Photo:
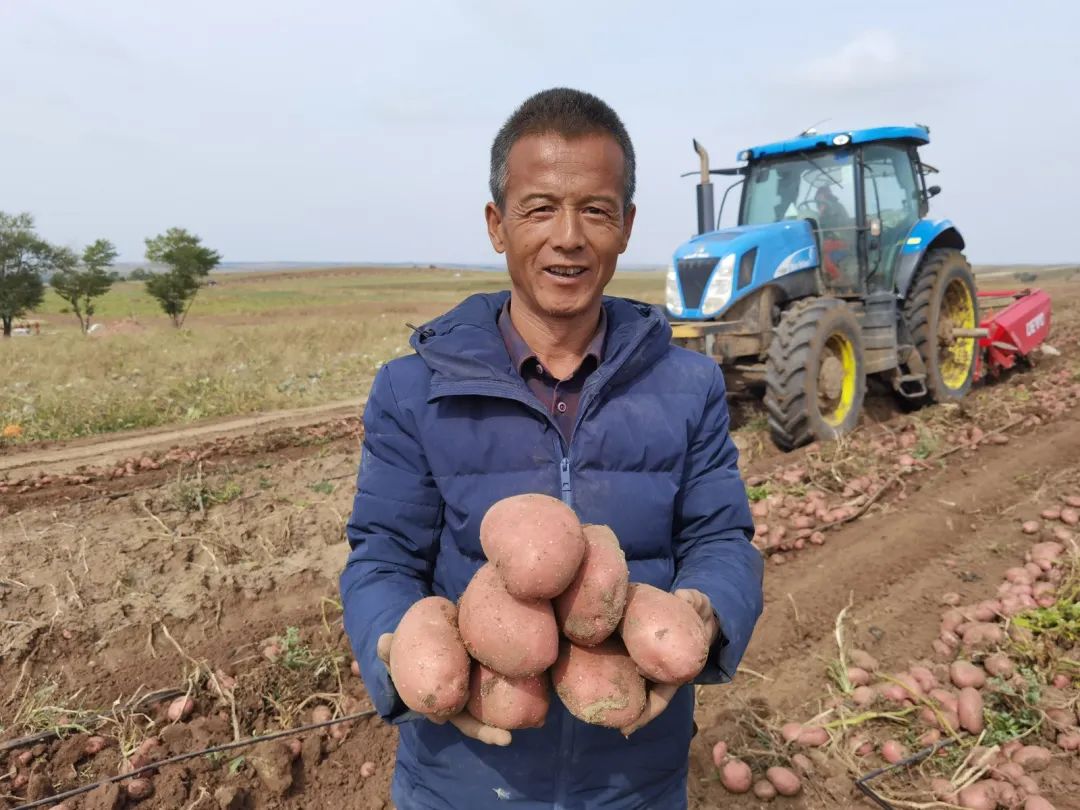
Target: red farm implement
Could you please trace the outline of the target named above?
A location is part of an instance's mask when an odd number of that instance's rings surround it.
[[[976,360],[975,379],[998,376],[1001,372],[1028,361],[1031,353],[1048,338],[1051,322],[1051,302],[1047,293],[1039,289],[1025,289],[1016,291],[987,291],[977,293],[982,318],[980,328],[972,331],[977,333],[979,350]]]

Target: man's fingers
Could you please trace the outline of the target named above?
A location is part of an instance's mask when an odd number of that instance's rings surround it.
[[[673,593],[692,606],[704,623],[709,634],[710,642],[715,640],[719,632],[719,626],[709,598],[701,592],[695,589],[679,589]]]
[[[393,637],[393,633],[384,633],[379,638],[377,642],[377,655],[388,667]]]
[[[659,716],[668,706],[679,687],[673,684],[657,684],[650,689],[647,696],[645,708],[641,715],[631,724],[620,731],[627,737]]]
[[[490,745],[507,746],[511,743],[511,735],[509,731],[485,725],[466,711],[464,711],[450,718],[450,722],[454,724],[463,735]]]

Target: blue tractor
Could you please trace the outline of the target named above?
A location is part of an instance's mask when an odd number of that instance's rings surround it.
[[[707,151],[694,140],[701,165],[697,190],[698,234],[677,248],[666,281],[666,309],[676,342],[713,356],[724,366],[730,389],[763,388],[772,438],[782,450],[844,435],[857,425],[869,378],[876,378],[911,405],[957,400],[968,394],[975,373],[979,330],[978,300],[973,272],[963,253],[964,239],[950,221],[929,216],[929,200],[941,190],[926,179],[937,170],[920,160],[919,148],[930,142],[926,126],[876,128],[820,134],[810,129],[797,138],[743,150],[736,168],[710,169]],[[719,229],[713,218],[713,174],[736,178],[724,195],[741,185],[737,226]]]

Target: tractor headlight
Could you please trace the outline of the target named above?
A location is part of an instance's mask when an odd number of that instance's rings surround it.
[[[707,315],[715,313],[725,306],[731,296],[736,256],[732,253],[724,257],[717,266],[710,281],[702,308],[702,312]]]
[[[683,314],[684,309],[674,264],[670,264],[667,271],[666,282],[666,308],[674,315],[679,316]]]

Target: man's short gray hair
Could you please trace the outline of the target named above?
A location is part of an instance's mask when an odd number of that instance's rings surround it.
[[[527,135],[556,134],[567,139],[593,134],[608,134],[616,141],[624,154],[624,176],[623,205],[625,211],[632,204],[635,187],[635,155],[629,135],[615,111],[598,97],[585,92],[567,88],[552,88],[535,94],[522,103],[503,125],[497,134],[491,148],[489,185],[493,201],[500,210],[504,208],[508,169],[508,157],[514,142]]]

